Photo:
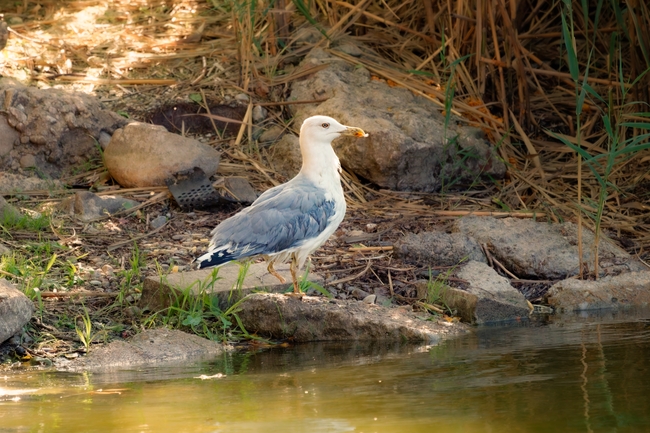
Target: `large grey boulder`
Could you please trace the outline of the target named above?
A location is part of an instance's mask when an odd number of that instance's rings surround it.
[[[334,145],[344,167],[382,187],[396,190],[437,191],[444,185],[461,185],[489,177],[502,177],[505,172],[505,165],[496,154],[493,147],[483,138],[480,130],[458,125],[454,119],[445,127],[444,118],[440,112],[440,107],[423,97],[415,95],[408,89],[388,86],[385,82],[371,80],[368,70],[348,63],[316,47],[304,60],[302,64],[315,65],[328,64],[327,68],[321,70],[304,80],[293,82],[290,100],[330,99],[320,104],[293,105],[297,126],[306,118],[316,114],[330,115],[345,124],[363,128],[370,136],[366,138],[352,140],[347,138],[337,140]]]
[[[166,186],[165,180],[177,173],[199,167],[209,177],[216,173],[220,157],[220,153],[208,145],[193,139],[168,132],[165,127],[141,123],[132,123],[119,130],[115,131],[104,153],[104,163],[110,174],[122,187],[133,187]]]
[[[521,278],[528,278],[558,280],[577,275],[579,270],[579,259],[577,243],[577,226],[572,223],[559,224],[512,218],[499,219],[490,217],[479,217],[469,216],[457,220],[452,230],[473,239],[487,247],[492,255],[511,272]],[[602,234],[599,244],[599,274],[604,275],[624,272],[646,270],[644,265]],[[593,271],[594,256],[593,247],[595,240],[593,233],[583,228],[583,253],[584,263]]]
[[[22,328],[31,318],[34,308],[32,301],[5,279],[0,279],[0,344],[19,332]]]
[[[18,170],[36,167],[40,172],[56,179],[63,173],[92,159],[101,158],[97,144],[102,133],[110,135],[118,128],[129,122],[122,117],[102,108],[98,100],[91,95],[56,89],[41,89],[26,86],[13,79],[0,78],[0,169]]]
[[[605,277],[595,281],[568,279],[558,282],[549,289],[545,296],[545,301],[559,312],[605,309],[622,309],[632,307],[643,307],[650,304],[650,272],[644,271]]]

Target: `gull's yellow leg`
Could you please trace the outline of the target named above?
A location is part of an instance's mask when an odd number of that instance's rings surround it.
[[[303,292],[300,289],[297,276],[297,260],[295,254],[292,254],[292,260],[290,266],[290,270],[292,277],[294,289],[294,294],[297,295],[302,295]]]
[[[269,261],[269,263],[267,267],[267,269],[271,275],[275,276],[282,284],[286,283],[286,279],[281,276],[274,268],[274,263],[273,261]]]

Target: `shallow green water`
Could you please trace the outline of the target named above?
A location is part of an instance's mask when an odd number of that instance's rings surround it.
[[[316,344],[251,353],[230,354],[198,365],[88,374],[45,372],[19,373],[0,378],[0,432],[405,432],[650,432],[650,312],[641,312],[636,317],[608,315],[595,319],[576,316],[542,325],[476,329],[473,334],[434,347],[334,344]],[[226,377],[204,381],[194,377],[224,373]]]

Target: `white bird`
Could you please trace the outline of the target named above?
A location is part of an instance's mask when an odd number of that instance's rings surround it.
[[[304,121],[300,130],[300,146],[303,162],[299,174],[286,183],[267,190],[248,207],[220,223],[212,232],[212,238],[206,253],[197,258],[199,269],[221,265],[231,261],[257,256],[264,257],[268,263],[267,270],[284,284],[285,279],[274,270],[274,263],[285,263],[290,258],[294,294],[301,295],[297,274],[310,254],[321,246],[334,232],[344,218],[346,207],[344,195],[340,180],[340,162],[331,145],[332,141],[342,135],[361,137],[369,136],[362,129],[343,125],[328,116],[313,116]]]

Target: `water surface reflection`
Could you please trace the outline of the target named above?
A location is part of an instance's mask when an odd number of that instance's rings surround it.
[[[290,348],[224,355],[208,363],[140,370],[81,374],[45,372],[12,375],[0,379],[5,396],[0,397],[0,432],[349,432],[515,432],[640,432],[650,430],[650,381],[647,361],[650,357],[650,313],[643,311],[632,317],[609,313],[596,318],[572,316],[541,325],[478,328],[472,334],[431,347],[370,344],[312,344]],[[224,373],[221,379],[201,380],[194,377]],[[32,389],[20,395],[17,391]]]

